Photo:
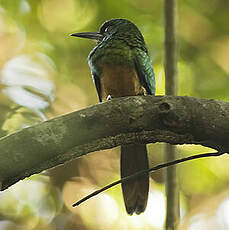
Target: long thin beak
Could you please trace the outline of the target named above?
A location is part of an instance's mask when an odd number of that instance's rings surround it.
[[[103,36],[103,35],[97,32],[84,32],[80,33],[74,33],[70,35],[72,36],[91,39],[98,40],[96,41],[102,40]]]

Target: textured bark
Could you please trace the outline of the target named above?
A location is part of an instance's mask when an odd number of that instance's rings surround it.
[[[68,114],[25,129],[0,139],[0,180],[2,184],[1,190],[5,189],[22,179],[33,174],[58,165],[91,152],[98,150],[111,148],[123,144],[136,143],[145,143],[164,142],[172,144],[199,144],[227,152],[229,149],[229,103],[214,100],[200,99],[189,97],[177,97],[167,96],[163,97],[145,96],[138,96],[115,99],[89,107],[85,109]]]

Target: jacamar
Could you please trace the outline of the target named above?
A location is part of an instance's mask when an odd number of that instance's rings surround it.
[[[146,45],[143,37],[137,26],[128,20],[124,19],[112,19],[105,22],[100,28],[99,32],[92,32],[74,33],[73,36],[96,40],[97,44],[88,56],[88,61],[94,83],[97,91],[98,97],[100,102],[117,97],[140,95],[155,95],[155,78],[153,69]],[[131,215],[135,212],[137,214],[144,212],[147,204],[149,185],[149,176],[143,176],[122,184],[122,190],[127,213]],[[122,178],[142,170],[148,169],[148,159],[146,145],[140,144],[134,144],[130,145],[122,145],[121,150],[120,165]]]

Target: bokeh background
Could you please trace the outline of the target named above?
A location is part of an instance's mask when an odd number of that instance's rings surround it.
[[[163,1],[139,0],[122,0],[116,1],[94,0],[0,0],[0,133],[1,137],[37,123],[98,103],[96,92],[92,81],[87,63],[87,55],[94,45],[92,41],[70,37],[71,32],[96,31],[103,22],[111,18],[126,18],[134,22],[142,32],[147,43],[157,79],[157,95],[164,95],[163,48]],[[162,229],[165,217],[165,204],[163,171],[152,173],[148,207],[144,214],[130,217],[126,215],[119,185],[95,197],[76,208],[71,207],[72,203],[93,191],[119,178],[119,148],[94,153],[38,175],[33,176],[18,183],[0,194],[0,230],[69,230],[78,229],[83,230],[92,229]],[[211,98],[229,101],[229,0],[211,0],[207,1],[191,0],[179,0],[178,4],[179,70],[179,95],[185,95],[204,98]],[[227,155],[218,158],[197,160],[182,164],[178,168],[181,197],[181,229],[195,230],[204,229],[229,229],[229,159]],[[163,162],[163,144],[148,145],[151,165]],[[200,146],[184,145],[178,147],[178,158],[193,154],[214,151]]]

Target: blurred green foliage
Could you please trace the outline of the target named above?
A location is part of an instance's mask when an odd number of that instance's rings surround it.
[[[117,1],[95,0],[0,0],[0,137],[51,118],[97,103],[98,101],[87,63],[87,55],[94,45],[91,41],[69,37],[71,32],[96,31],[103,22],[111,18],[126,18],[134,22],[142,32],[145,38],[156,74],[157,80],[157,94],[164,95],[163,48],[163,1],[137,0],[121,0]],[[146,212],[139,216],[128,217],[125,212],[121,195],[120,188],[114,188],[107,192],[94,198],[77,208],[72,209],[71,204],[93,190],[119,178],[118,153],[117,148],[88,156],[18,183],[0,194],[0,230],[11,229],[64,229],[68,230],[75,229],[161,229],[164,221],[165,213],[165,199],[163,191],[163,176],[161,171],[152,174],[150,198]],[[228,20],[229,0],[211,0],[207,1],[191,0],[179,0],[178,4],[179,68],[179,95],[184,95],[207,98],[212,98],[229,101],[229,37]],[[183,222],[182,229],[210,229],[210,225],[214,229],[229,229],[229,224],[226,218],[229,209],[227,193],[229,183],[228,158],[224,156],[217,159],[208,159],[196,161],[179,166],[179,180],[181,191],[181,198]],[[152,164],[157,164],[163,161],[161,144],[148,145]],[[197,153],[213,151],[199,146],[185,146],[178,147],[180,157]]]

